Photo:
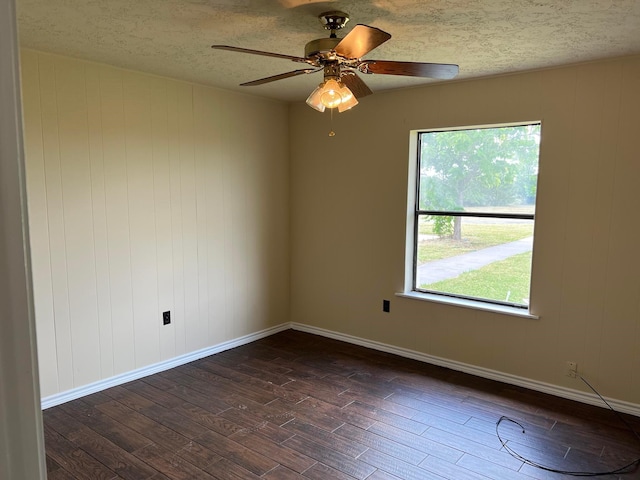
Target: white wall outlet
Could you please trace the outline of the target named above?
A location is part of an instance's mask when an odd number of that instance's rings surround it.
[[[567,377],[573,378],[577,378],[577,363],[573,361],[567,361],[566,364],[566,369],[565,373]]]

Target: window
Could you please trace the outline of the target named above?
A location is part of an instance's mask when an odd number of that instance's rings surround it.
[[[539,122],[495,127],[482,127],[416,132],[416,163],[415,178],[409,188],[414,189],[412,239],[412,291],[486,302],[528,309],[541,126]]]

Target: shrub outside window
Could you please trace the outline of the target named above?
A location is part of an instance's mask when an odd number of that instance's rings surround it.
[[[417,166],[414,220],[413,291],[477,300],[523,308],[528,308],[531,277],[531,268],[541,125],[537,122],[495,127],[479,127],[419,132],[417,142]]]

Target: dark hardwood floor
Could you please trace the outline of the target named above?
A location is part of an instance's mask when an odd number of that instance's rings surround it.
[[[128,479],[132,480],[239,479],[289,480],[364,479],[373,480],[472,479],[519,480],[576,478],[535,468],[507,453],[496,436],[496,422],[503,414],[525,426],[526,434],[512,422],[501,423],[500,432],[509,447],[528,459],[562,470],[608,471],[640,458],[640,441],[607,409],[589,406],[290,329],[265,339],[43,411],[49,479]],[[606,479],[640,479],[640,470],[629,473],[599,477]],[[640,418],[624,416],[639,431]]]

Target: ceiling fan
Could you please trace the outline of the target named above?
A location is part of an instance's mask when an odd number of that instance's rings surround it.
[[[360,24],[356,25],[343,39],[337,38],[336,31],[344,28],[349,19],[348,14],[340,11],[320,13],[319,18],[325,29],[330,30],[330,38],[321,38],[308,42],[305,47],[305,56],[301,57],[223,45],[213,45],[211,48],[285,59],[309,65],[308,67],[244,83],[240,86],[255,86],[295,76],[324,71],[324,81],[311,93],[306,103],[316,110],[323,112],[327,108],[337,108],[340,112],[350,109],[358,103],[358,99],[373,93],[357,73],[395,75],[433,78],[438,79],[450,79],[456,76],[459,69],[458,65],[450,64],[392,61],[384,60],[363,60],[362,57],[391,38],[391,35],[377,28]]]

